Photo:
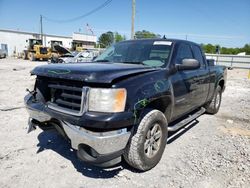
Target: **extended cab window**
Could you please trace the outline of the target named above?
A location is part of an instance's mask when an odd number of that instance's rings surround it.
[[[194,45],[192,48],[193,48],[194,56],[195,59],[199,61],[201,67],[205,67],[207,65],[205,65],[202,53],[199,47]]]
[[[189,45],[187,44],[181,44],[178,49],[176,59],[176,64],[181,64],[183,59],[192,59],[193,57],[191,49]]]

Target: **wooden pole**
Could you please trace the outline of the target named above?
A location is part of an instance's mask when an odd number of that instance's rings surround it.
[[[135,37],[134,25],[135,15],[135,0],[132,0],[132,13],[131,28],[131,39],[134,39]]]

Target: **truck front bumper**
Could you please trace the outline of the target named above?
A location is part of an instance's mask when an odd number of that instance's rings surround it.
[[[114,164],[120,161],[121,156],[127,144],[131,134],[132,133],[126,129],[128,128],[121,128],[110,131],[91,131],[87,129],[82,126],[75,125],[61,119],[57,119],[59,123],[59,125],[62,129],[67,137],[71,141],[71,145],[73,149],[77,150],[77,154],[80,159],[84,161],[95,165],[102,166],[109,166]],[[41,127],[43,123],[47,123],[56,118],[46,112],[46,107],[43,103],[37,102],[32,101],[33,96],[29,94],[25,98],[25,104],[30,117],[29,121],[29,125],[34,127],[39,124]]]
[[[63,129],[71,141],[71,145],[74,149],[78,150],[78,157],[82,160],[90,163],[97,164],[101,164],[108,161],[112,160],[115,158],[120,157],[123,152],[123,150],[126,146],[128,142],[131,133],[125,128],[112,131],[100,132],[96,132],[90,131],[81,127],[70,124],[66,122],[62,122]]]

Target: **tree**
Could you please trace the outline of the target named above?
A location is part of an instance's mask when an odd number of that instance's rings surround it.
[[[107,32],[102,34],[99,38],[98,42],[101,48],[105,48],[109,46],[115,42],[119,42],[125,40],[126,40],[125,34],[124,36],[123,36],[117,32],[113,32],[109,31]]]
[[[114,36],[113,32],[109,31],[107,32],[102,34],[99,38],[98,42],[101,48],[105,48],[109,46],[113,43],[114,43]]]
[[[114,32],[114,34],[115,42],[119,42],[125,40],[126,40],[125,34],[124,36],[123,36],[117,32]]]
[[[246,45],[242,48],[242,52],[246,52],[247,55],[250,55],[250,43],[248,44],[244,44]]]
[[[210,44],[207,44],[202,46],[205,53],[215,53],[216,51],[216,47],[214,45]]]
[[[250,55],[250,44],[244,44],[246,45],[242,48],[234,48],[220,47],[219,45],[205,44],[201,44],[202,47],[205,53],[216,53],[216,46],[219,46],[220,48],[220,53],[223,54],[231,54],[235,55],[240,53],[242,52],[246,52],[247,55]]]
[[[136,31],[135,36],[136,39],[149,38],[159,38],[162,37],[158,34],[155,34],[155,33],[144,30],[140,31]]]

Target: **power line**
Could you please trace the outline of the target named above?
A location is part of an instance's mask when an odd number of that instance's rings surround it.
[[[51,22],[62,23],[71,22],[79,20],[92,14],[105,7],[111,3],[112,1],[113,0],[108,0],[104,2],[104,3],[90,11],[80,16],[75,17],[70,19],[62,20],[52,19],[47,17],[43,15],[42,17],[46,20]]]

